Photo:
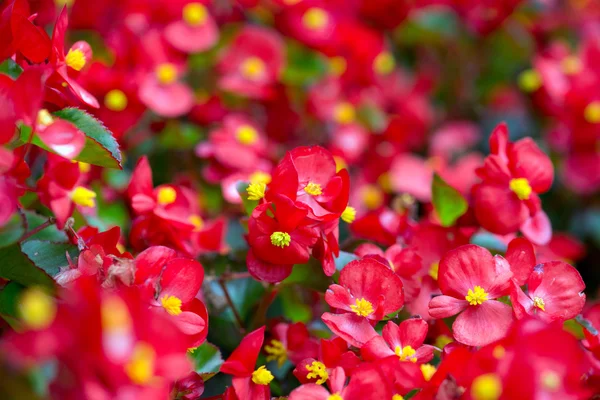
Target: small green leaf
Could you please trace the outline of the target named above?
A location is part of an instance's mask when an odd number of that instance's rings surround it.
[[[0,292],[0,316],[13,326],[13,322],[18,324],[18,311],[17,307],[19,296],[24,288],[25,287],[15,282],[9,282]]]
[[[53,113],[58,117],[71,123],[86,135],[86,142],[84,148],[75,160],[105,167],[121,169],[121,153],[117,142],[110,131],[98,120],[83,110],[75,108],[66,108]]]
[[[449,185],[438,175],[434,174],[432,186],[432,202],[435,210],[438,215],[442,226],[447,227],[454,225],[457,219],[464,215],[468,208],[468,203],[458,191]]]
[[[327,72],[328,65],[325,58],[320,54],[294,42],[290,41],[287,46],[287,61],[286,66],[282,74],[282,81],[285,83],[298,86],[310,83],[317,80]]]
[[[210,343],[206,342],[190,351],[189,355],[194,365],[194,369],[203,379],[205,381],[213,377],[219,370],[224,361],[218,348]]]
[[[33,264],[53,277],[59,273],[61,267],[67,267],[69,264],[67,257],[68,252],[70,259],[75,259],[79,253],[79,251],[76,246],[70,243],[58,243],[40,240],[29,240],[21,244],[21,248],[24,254],[30,259]]]
[[[0,66],[0,73],[3,74],[10,76],[12,79],[16,80],[20,75],[23,71],[23,69],[11,59],[7,59],[7,60],[1,63]]]
[[[9,280],[17,282],[25,286],[42,285],[49,287],[54,287],[54,282],[52,278],[42,270],[36,267],[33,263],[21,250],[19,244],[15,243],[13,245],[0,249],[0,277]]]
[[[5,224],[4,226],[0,227],[0,248],[5,247],[17,242],[21,238],[25,232],[25,221],[23,216],[19,212],[15,212]]]
[[[302,298],[300,290],[292,285],[288,285],[283,287],[279,294],[281,295],[283,309],[285,317],[294,323],[297,322],[302,322],[307,323],[311,321],[312,317],[312,311],[310,306]]]

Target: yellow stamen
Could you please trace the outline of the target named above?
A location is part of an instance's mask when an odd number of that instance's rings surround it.
[[[355,120],[356,114],[354,106],[348,102],[344,102],[337,104],[334,108],[333,113],[333,117],[334,121],[338,123],[343,125],[352,123]]]
[[[175,296],[170,295],[168,296],[163,296],[160,300],[162,307],[171,315],[176,316],[182,313],[181,307],[182,303],[182,300]]]
[[[327,397],[327,400],[344,400],[342,396],[340,394],[336,393],[332,394]]]
[[[338,77],[340,76],[346,71],[347,67],[347,63],[345,58],[340,56],[336,56],[329,59],[329,72],[334,76]]]
[[[580,72],[582,68],[582,65],[580,59],[576,56],[571,55],[564,58],[561,63],[562,71],[567,75],[574,75]]]
[[[284,232],[273,232],[270,237],[271,241],[271,243],[275,246],[283,248],[290,245],[291,239],[290,235],[288,233]]]
[[[40,330],[44,329],[51,325],[55,318],[57,309],[56,304],[53,298],[47,294],[41,289],[34,287],[25,290],[20,296],[20,300],[18,303],[19,314],[24,325],[29,329]]]
[[[125,371],[133,383],[142,385],[147,384],[152,378],[154,374],[156,354],[152,346],[144,342],[138,342],[134,347],[131,358],[125,366]]]
[[[241,125],[236,131],[236,138],[240,144],[249,146],[257,142],[259,136],[257,131],[252,126],[248,125]]]
[[[266,360],[269,361],[276,360],[280,369],[285,362],[287,358],[287,351],[285,347],[282,342],[274,339],[270,341],[270,344],[264,346],[265,351],[268,355]]]
[[[392,398],[392,400],[404,400],[404,397],[402,395],[398,394],[394,394]]]
[[[190,223],[194,226],[194,231],[196,232],[200,231],[203,227],[204,223],[203,219],[198,215],[194,214],[195,215],[191,215],[188,219]]]
[[[468,293],[465,297],[465,298],[469,303],[471,305],[475,305],[473,306],[479,305],[488,300],[488,295],[483,288],[479,286],[475,286],[473,290],[469,289]]]
[[[243,77],[249,80],[257,80],[261,78],[264,74],[266,70],[266,66],[264,62],[261,58],[252,56],[244,60],[240,66],[240,71]]]
[[[304,14],[302,18],[302,22],[305,27],[312,30],[316,30],[324,28],[328,24],[329,20],[328,13],[324,10],[320,8],[316,7],[310,7]]]
[[[190,26],[199,26],[205,23],[208,17],[208,12],[205,6],[200,3],[195,2],[193,3],[189,3],[185,5],[182,11],[183,20]]]
[[[312,361],[311,365],[307,365],[306,368],[309,372],[307,375],[307,379],[311,379],[318,378],[318,379],[315,383],[319,385],[323,384],[328,380],[329,376],[325,365],[321,362],[317,361]]]
[[[415,364],[417,360],[414,356],[416,352],[417,351],[410,346],[405,346],[401,348],[400,346],[396,346],[395,349],[395,354],[399,357],[401,361],[405,361],[409,360]]]
[[[540,73],[532,69],[524,71],[519,75],[518,80],[519,87],[524,91],[529,93],[537,91],[541,87],[543,83]]]
[[[262,171],[256,171],[250,175],[249,179],[251,183],[261,183],[268,184],[271,182],[272,178],[270,174]]]
[[[132,327],[132,319],[126,304],[120,297],[112,295],[102,301],[101,310],[101,321],[102,329],[109,332],[128,330]]]
[[[560,388],[561,384],[561,380],[557,373],[552,371],[544,371],[541,376],[542,385],[545,390],[552,392],[556,392]]]
[[[38,112],[37,117],[37,124],[44,126],[47,126],[51,125],[54,121],[54,119],[50,113],[46,109],[42,109]]]
[[[65,61],[68,66],[77,71],[80,71],[86,64],[86,59],[85,55],[82,50],[78,49],[70,49],[65,57]]]
[[[526,178],[516,178],[510,180],[509,185],[510,189],[515,193],[520,200],[529,200],[532,190],[531,186]]]
[[[429,274],[432,278],[436,280],[438,279],[439,269],[439,262],[435,262],[433,263],[432,263],[429,270]]]
[[[307,193],[314,196],[317,196],[322,194],[322,189],[320,184],[312,182],[310,182],[305,186],[304,191]]]
[[[174,64],[170,63],[164,63],[157,66],[155,70],[156,77],[159,83],[163,85],[168,85],[173,83],[177,80],[178,74],[177,68]]]
[[[355,220],[356,216],[356,211],[355,207],[347,206],[344,210],[341,215],[341,219],[345,222],[350,224],[351,223]]]
[[[373,210],[379,208],[383,204],[384,198],[383,192],[375,185],[364,185],[360,190],[360,196],[365,207],[369,209],[369,210]]]
[[[157,200],[159,204],[163,205],[167,205],[171,204],[175,202],[177,197],[177,194],[175,189],[169,186],[165,187],[163,187],[159,189],[157,196]]]
[[[81,206],[86,207],[95,207],[96,203],[95,204],[95,199],[97,196],[95,192],[82,186],[77,186],[71,193],[71,198],[74,203]]]
[[[106,94],[104,98],[104,104],[109,110],[117,112],[123,111],[127,107],[128,103],[128,99],[124,92],[118,89],[113,89]]]
[[[372,314],[374,311],[372,303],[367,300],[363,298],[359,298],[361,299],[356,299],[355,304],[356,305],[350,305],[351,310],[355,312],[357,315],[361,316],[366,317]]]
[[[436,367],[430,364],[422,364],[420,367],[422,373],[424,378],[426,381],[430,381],[433,376],[437,370]]]
[[[246,190],[248,194],[248,199],[251,200],[259,200],[263,198],[264,198],[265,194],[266,186],[264,183],[250,183]]]
[[[503,359],[506,353],[506,349],[502,346],[500,345],[496,345],[493,350],[492,353],[493,357],[497,359]]]
[[[501,382],[499,378],[496,374],[492,373],[488,373],[479,376],[474,379],[471,386],[471,396],[473,400],[498,400],[502,392],[502,386]]]
[[[373,68],[376,73],[380,75],[386,75],[392,72],[395,66],[395,62],[394,58],[391,53],[387,52],[388,51],[383,51],[376,56],[373,62]]]
[[[543,311],[545,311],[545,304],[544,300],[540,297],[535,297],[534,296],[533,301],[534,306],[542,310]]]
[[[264,385],[269,385],[270,383],[274,378],[274,377],[270,371],[263,365],[256,370],[252,373],[252,380],[255,384]]]
[[[586,121],[593,124],[597,124],[600,123],[600,101],[593,101],[587,105],[584,111],[584,117]]]
[[[339,156],[335,156],[333,157],[336,165],[336,173],[342,170],[343,169],[347,168],[347,164],[345,160],[341,157]]]
[[[90,172],[91,168],[91,165],[87,163],[83,162],[78,162],[78,166],[81,173],[86,173]]]

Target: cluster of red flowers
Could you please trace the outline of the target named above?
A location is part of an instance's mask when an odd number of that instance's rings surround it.
[[[600,311],[593,274],[586,288],[583,265],[597,255],[600,227],[597,204],[600,182],[600,5],[596,1],[512,0],[175,0],[7,0],[0,4],[0,341],[1,397],[80,399],[183,399],[268,400],[278,395],[294,400],[409,399],[438,400],[589,399],[600,393]]]

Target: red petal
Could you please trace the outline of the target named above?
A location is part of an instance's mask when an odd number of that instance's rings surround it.
[[[529,211],[524,202],[520,200],[507,186],[501,186],[489,184],[482,184],[477,187],[474,196],[474,208],[476,217],[483,228],[493,233],[504,235],[516,232],[520,226],[529,216]]]
[[[536,264],[536,258],[532,244],[526,238],[515,238],[509,244],[505,256],[505,258],[508,262],[513,273],[513,278],[520,286],[525,284],[526,281]]]
[[[494,342],[505,337],[512,324],[513,320],[512,308],[508,305],[495,300],[489,300],[478,306],[470,306],[458,316],[452,326],[455,339],[461,343],[471,346],[484,346]]]
[[[161,296],[166,295],[172,295],[178,297],[184,304],[192,300],[197,294],[201,287],[204,276],[204,271],[202,265],[197,261],[190,259],[177,258],[169,261],[166,266],[162,274],[161,285]]]
[[[510,167],[515,177],[523,177],[527,179],[533,190],[537,193],[543,193],[550,189],[554,176],[554,171],[552,163],[548,156],[543,152],[531,138],[524,138],[515,143],[512,147],[509,154],[510,162]]]
[[[377,333],[366,318],[353,314],[348,313],[344,314],[339,314],[323,313],[322,318],[323,322],[328,326],[331,331],[345,340],[350,344],[356,347],[360,348],[367,342],[377,335]]]
[[[80,131],[72,124],[64,120],[56,119],[55,122],[43,129],[38,130],[37,134],[41,141],[52,150],[61,156],[70,159],[74,159],[80,153],[84,146],[86,138],[84,134]]]
[[[534,215],[528,218],[521,224],[520,229],[523,234],[534,244],[542,246],[547,244],[552,239],[552,228],[551,223],[546,213],[542,209]]]
[[[263,326],[245,336],[240,343],[230,356],[223,364],[220,369],[221,372],[232,375],[236,377],[249,377],[253,371],[261,349],[263,344],[265,327]]]
[[[164,246],[153,246],[143,251],[136,257],[135,262],[136,271],[135,284],[141,284],[150,278],[157,278],[168,261],[176,257],[176,251]]]
[[[429,313],[431,317],[439,319],[449,317],[457,314],[463,310],[468,306],[468,302],[465,300],[460,300],[456,298],[444,295],[436,296],[429,302]]]
[[[257,280],[275,283],[282,281],[290,275],[293,268],[293,264],[272,264],[258,259],[250,249],[247,254],[246,263],[249,273]]]

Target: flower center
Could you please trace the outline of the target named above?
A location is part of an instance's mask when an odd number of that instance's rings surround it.
[[[33,287],[28,289],[22,294],[18,303],[19,314],[24,324],[29,328],[39,330],[47,328],[54,320],[57,308],[53,298],[40,289]]]
[[[249,179],[251,183],[262,183],[267,184],[271,182],[272,178],[270,174],[262,171],[256,171],[250,175]]]
[[[593,124],[597,124],[600,123],[600,101],[594,101],[587,105],[584,111],[584,116],[586,121]]]
[[[376,73],[380,75],[386,75],[392,72],[395,66],[395,61],[392,55],[388,51],[383,51],[376,56],[373,63],[373,68]]]
[[[351,310],[355,312],[357,315],[361,316],[366,317],[372,314],[374,311],[372,303],[367,300],[363,298],[359,298],[361,299],[356,299],[355,304],[350,306]]]
[[[331,395],[327,397],[327,400],[344,400],[342,396],[340,394],[336,393],[335,394],[331,394]]]
[[[537,296],[533,298],[533,302],[534,306],[542,310],[543,311],[545,311],[545,304],[544,300],[540,297],[537,297]]]
[[[120,297],[112,295],[113,296],[107,298],[102,301],[101,310],[101,321],[102,329],[109,332],[122,331],[128,331],[132,326],[133,322],[127,306],[125,302]]]
[[[181,314],[182,310],[181,309],[182,301],[178,297],[170,295],[161,297],[160,301],[163,308],[171,315],[175,316]]]
[[[312,379],[319,378],[315,383],[319,385],[323,384],[327,381],[329,377],[327,372],[326,367],[322,362],[316,361],[312,361],[311,365],[307,365],[306,368],[309,372],[307,375],[307,379]]]
[[[354,106],[348,102],[341,102],[334,107],[333,113],[333,117],[336,123],[344,125],[352,123],[355,120],[356,114]]]
[[[204,224],[204,222],[202,218],[198,215],[194,214],[189,217],[188,220],[194,227],[194,231],[198,232],[199,231],[201,230]]]
[[[316,7],[312,7],[305,12],[302,18],[302,22],[305,27],[312,30],[316,30],[324,28],[328,24],[329,18],[328,13],[324,10],[320,8]]]
[[[128,106],[128,101],[127,97],[124,92],[118,89],[114,89],[109,91],[106,95],[104,99],[104,105],[109,109],[117,112],[122,111]]]
[[[541,376],[542,386],[548,391],[552,392],[556,392],[559,388],[561,384],[561,380],[557,373],[550,371],[544,371]]]
[[[376,209],[381,206],[384,200],[383,194],[381,190],[377,186],[373,185],[366,185],[360,189],[360,196],[365,207],[371,210]]]
[[[253,56],[246,59],[241,63],[240,69],[242,76],[249,80],[257,80],[262,77],[266,70],[266,66],[262,59],[258,57]]]
[[[305,186],[304,191],[307,193],[314,196],[321,195],[322,193],[322,189],[320,184],[312,182],[310,182]]]
[[[341,218],[343,221],[350,224],[351,223],[355,220],[356,216],[356,211],[355,207],[347,206],[342,213]]]
[[[274,378],[274,377],[270,371],[263,365],[256,370],[252,373],[252,380],[255,384],[264,385],[269,385],[270,383]]]
[[[168,187],[163,187],[159,189],[157,196],[157,200],[159,204],[163,205],[167,205],[171,204],[175,202],[177,197],[177,194],[174,188],[167,186]]]
[[[502,393],[502,385],[500,380],[496,374],[492,373],[488,373],[479,376],[474,379],[471,388],[471,396],[473,400],[497,400]]]
[[[526,178],[516,178],[510,180],[509,185],[510,189],[515,193],[520,200],[529,200],[532,190],[531,186]]]
[[[157,66],[155,71],[156,77],[159,83],[163,85],[167,85],[171,84],[176,81],[178,73],[177,74],[177,69],[175,65],[171,63],[164,63]]]
[[[429,274],[432,278],[436,280],[438,279],[439,269],[439,262],[435,262],[430,265]]]
[[[74,203],[81,206],[88,207],[95,207],[95,203],[96,193],[93,191],[82,186],[77,186],[71,193],[71,198]]]
[[[259,200],[265,197],[266,184],[261,182],[259,183],[250,183],[246,190],[248,194],[248,199],[251,200]]]
[[[571,55],[564,58],[561,63],[562,71],[567,75],[574,75],[581,71],[582,65],[580,59],[576,56]]]
[[[258,139],[258,134],[256,130],[252,126],[248,125],[242,125],[237,129],[236,133],[236,137],[239,143],[246,145],[251,145],[255,143]]]
[[[271,243],[275,246],[283,248],[290,245],[291,239],[290,235],[288,233],[284,232],[273,232],[270,237],[271,241]]]
[[[182,11],[183,20],[190,26],[198,26],[204,24],[206,21],[208,16],[208,12],[205,6],[200,3],[195,2],[185,5]]]
[[[405,361],[409,360],[414,363],[418,360],[414,356],[417,350],[415,350],[410,346],[403,346],[405,347],[396,346],[395,349],[395,354],[399,357],[401,361]]]
[[[404,400],[404,397],[402,395],[398,394],[394,394],[392,398],[392,400]]]
[[[54,119],[50,113],[46,109],[42,109],[38,112],[37,117],[37,124],[41,125],[46,127],[50,125],[54,122]]]
[[[433,376],[437,370],[436,367],[430,364],[422,364],[420,367],[423,376],[426,381],[430,381]]]
[[[275,340],[271,340],[270,345],[265,345],[264,350],[268,354],[267,361],[276,360],[280,368],[283,365],[287,358],[287,351],[285,347],[281,341]]]
[[[83,162],[77,162],[78,166],[79,169],[81,173],[88,173],[91,169],[91,165],[87,163]]]
[[[519,75],[518,82],[519,85],[522,90],[529,93],[537,91],[541,87],[543,83],[540,73],[532,69],[524,71]]]
[[[131,380],[133,382],[137,384],[145,384],[149,382],[153,376],[155,364],[156,354],[152,346],[144,342],[138,342],[134,347],[130,361],[125,366],[125,371]]]
[[[469,303],[471,305],[475,305],[473,306],[479,305],[488,300],[488,295],[485,291],[481,286],[476,286],[471,290],[470,288],[465,298]]]
[[[78,49],[70,49],[65,57],[65,61],[68,66],[77,71],[80,71],[84,67],[86,63],[86,59],[85,55],[82,50]]]

